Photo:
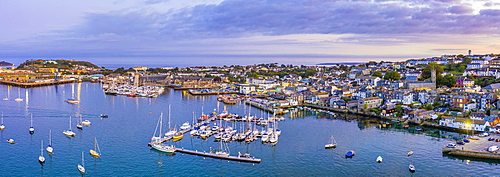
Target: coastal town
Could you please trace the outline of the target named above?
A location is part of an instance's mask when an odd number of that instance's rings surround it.
[[[129,97],[147,97],[154,98],[163,92],[166,86],[176,90],[182,90],[193,95],[218,95],[219,100],[228,105],[242,102],[277,115],[287,114],[289,109],[307,107],[334,113],[348,113],[377,118],[387,121],[400,122],[417,125],[419,127],[431,127],[459,131],[466,131],[500,133],[499,101],[500,55],[489,54],[483,55],[472,55],[470,50],[468,55],[445,55],[437,57],[414,59],[398,62],[390,62],[386,61],[361,63],[328,63],[311,66],[299,66],[274,63],[243,66],[235,65],[218,67],[214,66],[207,67],[203,66],[181,68],[175,67],[149,68],[145,67],[119,68],[112,70],[85,62],[70,60],[32,60],[17,66],[7,62],[1,62],[0,83],[22,87],[30,87],[86,81],[103,83],[102,87],[105,93],[111,95],[123,95]]]

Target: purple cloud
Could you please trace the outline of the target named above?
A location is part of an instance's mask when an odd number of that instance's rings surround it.
[[[483,9],[485,10],[481,10],[480,13],[481,15],[488,16],[493,16],[497,17],[500,16],[500,10],[494,9]],[[498,20],[498,19],[499,18],[495,19]]]
[[[454,14],[470,14],[474,11],[473,10],[470,6],[453,6],[448,8],[449,12],[450,12]]]
[[[166,13],[155,13],[147,15],[141,12],[101,14],[91,14],[87,16],[88,23],[76,32],[88,35],[97,35],[105,33],[111,33],[119,35],[135,35],[165,38],[200,38],[223,37],[237,37],[257,35],[319,34],[343,34],[347,33],[360,34],[374,34],[443,33],[453,34],[486,33],[497,34],[496,29],[490,26],[500,26],[500,21],[491,19],[490,16],[498,16],[498,10],[482,10],[480,15],[471,15],[473,9],[466,5],[456,5],[452,6],[448,4],[460,2],[457,0],[407,0],[412,6],[405,5],[408,3],[379,3],[385,0],[373,1],[362,0],[356,1],[341,0],[337,1],[311,1],[301,0],[297,1],[279,0],[274,1],[260,0],[251,1],[243,0],[227,0],[215,5],[200,5]],[[429,7],[421,6],[425,4],[433,4]],[[470,29],[465,23],[477,29]]]

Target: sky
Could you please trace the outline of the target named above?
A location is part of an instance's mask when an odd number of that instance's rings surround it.
[[[452,54],[467,54],[467,50],[472,50],[473,54],[500,54],[500,1],[496,0],[147,0],[107,1],[97,0],[75,1],[51,0],[43,1],[27,0],[25,1],[0,1],[0,60],[18,64],[30,59],[71,59],[87,61],[103,66],[131,65],[136,66],[202,66],[245,65],[267,63],[300,64],[310,65],[321,63],[384,61],[402,61],[413,58],[422,58]]]

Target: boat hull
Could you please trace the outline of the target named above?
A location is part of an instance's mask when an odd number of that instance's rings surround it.
[[[325,145],[326,150],[327,149],[332,148],[334,148],[338,145],[334,144],[329,144]]]
[[[75,137],[76,135],[74,132],[70,131],[64,131],[63,134],[68,137]]]
[[[170,153],[174,153],[176,151],[175,147],[171,146],[164,145],[160,144],[152,144],[151,147],[156,150],[161,152]]]
[[[78,167],[78,171],[82,174],[85,174],[86,172],[85,168],[81,165],[79,163]]]
[[[94,150],[90,150],[90,155],[94,157],[95,158],[99,158],[100,156],[100,154],[98,152]]]

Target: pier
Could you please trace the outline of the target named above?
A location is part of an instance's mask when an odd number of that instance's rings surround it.
[[[208,157],[216,158],[221,159],[238,161],[245,162],[260,163],[262,159],[258,159],[253,157],[244,157],[225,155],[220,155],[212,153],[210,153],[194,150],[189,150],[182,148],[175,148],[176,153],[177,152],[180,152],[188,154],[198,155]]]
[[[0,80],[0,84],[10,85],[25,88],[35,87],[46,86],[57,85],[61,84],[65,84],[70,83],[77,82],[77,80],[61,80],[45,82],[19,82],[3,80]]]
[[[274,108],[267,106],[263,104],[257,103],[252,101],[246,100],[245,103],[257,108],[273,113],[277,115],[282,115],[288,113],[288,111],[284,110],[281,108]]]
[[[489,159],[500,160],[500,153],[487,151],[488,146],[498,145],[498,142],[492,141],[487,141],[488,137],[481,137],[477,140],[470,140],[470,142],[463,145],[458,145],[454,148],[443,147],[442,149],[442,153],[457,156],[472,157],[476,158]],[[494,136],[494,138],[500,138],[499,136]]]

